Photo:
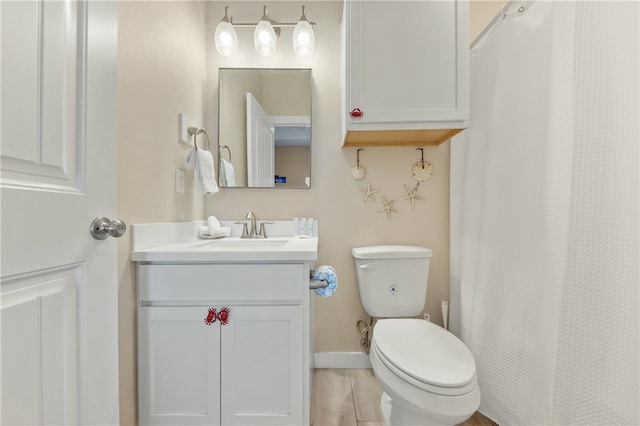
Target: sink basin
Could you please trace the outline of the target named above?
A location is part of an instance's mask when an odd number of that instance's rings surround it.
[[[227,237],[229,238],[225,238],[210,240],[201,240],[194,242],[190,242],[184,245],[186,246],[203,249],[230,248],[246,248],[250,249],[265,248],[272,248],[281,247],[287,244],[290,240],[290,238],[273,238],[259,239],[237,238]]]

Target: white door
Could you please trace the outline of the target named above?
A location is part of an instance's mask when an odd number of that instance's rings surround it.
[[[272,120],[257,100],[251,93],[247,93],[247,162],[248,186],[255,187],[275,187],[275,127]]]
[[[116,72],[117,2],[34,1],[0,2],[1,38],[1,232],[1,424],[117,424],[119,420],[117,344],[117,244],[113,238],[100,241],[89,236],[89,225],[96,216],[116,217]]]

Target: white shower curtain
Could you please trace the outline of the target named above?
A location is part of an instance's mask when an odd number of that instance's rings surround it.
[[[471,54],[471,116],[468,129],[451,141],[451,330],[467,344],[476,359],[482,402],[479,410],[502,425],[589,424],[640,425],[639,276],[639,86],[638,1],[510,2],[473,46]]]

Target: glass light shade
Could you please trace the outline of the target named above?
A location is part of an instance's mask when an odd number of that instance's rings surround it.
[[[263,56],[266,56],[270,54],[275,50],[277,37],[274,29],[270,22],[264,19],[259,21],[256,27],[254,34],[254,41],[255,47],[258,53]]]
[[[215,32],[215,43],[217,51],[224,56],[231,56],[237,52],[238,48],[238,39],[235,30],[230,22],[223,20],[218,25]]]
[[[315,36],[312,28],[309,22],[305,19],[301,19],[296,25],[293,34],[293,48],[296,55],[301,56],[308,56],[312,54],[315,46]]]

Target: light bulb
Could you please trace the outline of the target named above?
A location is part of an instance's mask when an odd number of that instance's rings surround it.
[[[231,56],[237,52],[238,48],[238,41],[236,33],[228,13],[228,7],[225,7],[225,15],[221,22],[218,25],[215,32],[215,43],[217,51],[224,56]]]
[[[216,48],[219,53],[224,56],[231,56],[237,52],[238,48],[238,43],[237,36],[235,30],[231,24],[223,21],[219,23],[215,33],[215,42]]]
[[[273,27],[269,21],[263,19],[257,24],[254,35],[254,41],[255,47],[258,53],[263,56],[266,56],[270,54],[275,51],[276,45],[276,35],[275,31]]]
[[[305,17],[305,7],[303,6],[302,16],[296,25],[293,34],[293,48],[296,55],[301,56],[308,56],[312,54],[315,46],[315,36],[312,27]]]
[[[254,44],[257,51],[261,56],[266,56],[275,51],[276,46],[277,36],[269,18],[267,7],[263,6],[263,15],[256,27],[254,34]]]

